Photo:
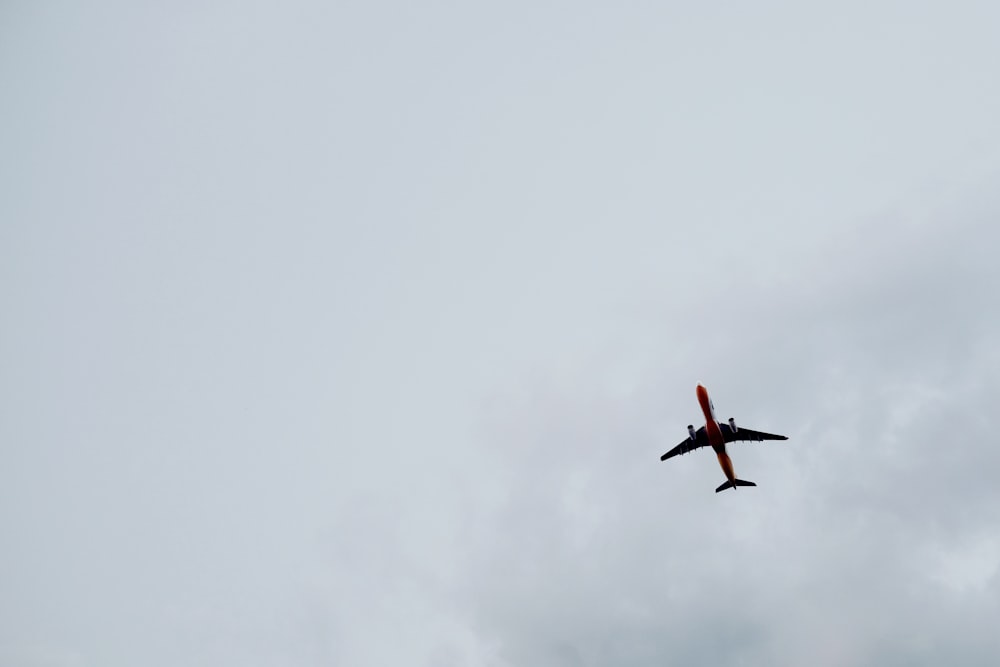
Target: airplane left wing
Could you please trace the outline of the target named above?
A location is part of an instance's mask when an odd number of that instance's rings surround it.
[[[723,422],[719,424],[726,442],[739,441],[752,441],[777,440],[788,440],[787,436],[768,433],[745,428],[738,425],[735,433],[728,423]]]
[[[689,437],[661,456],[661,461],[664,461],[675,456],[686,453],[707,445],[708,441],[706,434],[705,427],[701,427],[695,433],[695,439],[693,440]]]

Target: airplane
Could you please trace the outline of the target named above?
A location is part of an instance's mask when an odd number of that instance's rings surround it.
[[[732,462],[726,451],[726,442],[740,441],[788,440],[787,436],[773,434],[737,427],[734,419],[730,418],[727,423],[716,420],[714,406],[705,387],[699,383],[695,391],[707,424],[695,430],[691,424],[687,426],[689,437],[660,457],[661,461],[710,445],[716,453],[718,460],[727,480],[716,489],[716,493],[731,488],[742,486],[757,486],[753,482],[737,479],[734,472]]]

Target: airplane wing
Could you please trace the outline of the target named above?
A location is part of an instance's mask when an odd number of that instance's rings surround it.
[[[787,436],[768,433],[745,428],[737,424],[737,428],[735,433],[728,423],[722,422],[720,426],[726,442],[739,441],[750,441],[754,442],[768,440],[788,440]]]
[[[678,455],[684,454],[704,446],[709,445],[704,426],[695,431],[696,438],[693,440],[689,437],[661,456],[661,462]]]

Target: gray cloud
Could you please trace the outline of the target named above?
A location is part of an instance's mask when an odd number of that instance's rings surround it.
[[[638,379],[631,395],[607,397],[607,366],[590,366],[560,391],[511,404],[522,430],[493,445],[510,469],[508,505],[481,529],[481,558],[468,575],[477,600],[471,605],[506,636],[512,664],[681,664],[695,660],[765,664],[864,664],[872,660],[928,664],[956,651],[972,664],[988,663],[994,640],[987,619],[995,616],[1000,547],[995,530],[998,500],[991,472],[1000,461],[991,438],[990,406],[996,397],[996,362],[988,352],[998,327],[986,304],[997,274],[987,254],[994,227],[984,219],[909,238],[905,251],[897,253],[899,234],[874,232],[863,253],[848,250],[811,258],[816,270],[806,280],[826,281],[844,261],[843,285],[802,301],[768,293],[755,303],[737,302],[721,313],[694,312],[711,332],[754,321],[756,333],[729,332],[719,346],[712,334],[695,358],[714,357],[703,373],[731,381],[725,389],[743,398],[742,410],[716,388],[716,405],[747,425],[791,434],[790,442],[733,447],[736,468],[762,485],[737,499],[712,497],[720,473],[711,455],[686,457],[658,466],[654,456],[683,439],[683,424],[698,415],[691,383],[677,386],[676,376],[690,371],[690,362],[650,361],[646,383]],[[685,338],[684,349],[697,348],[701,330],[677,323],[663,332],[665,344]]]
[[[406,661],[430,665],[757,664],[984,663],[996,654],[998,552],[991,407],[997,400],[994,301],[1000,94],[993,4],[966,2],[944,8],[849,4],[826,16],[781,1],[730,12],[665,6],[406,7],[400,4],[178,5],[161,11],[111,1],[92,6],[7,4],[0,22],[0,79],[9,101],[0,111],[0,273],[0,532],[0,665],[381,665]],[[733,447],[736,470],[759,488],[715,496],[720,474],[711,455],[657,461],[698,416],[692,387],[704,381],[722,412],[746,424],[790,434],[788,443]]]

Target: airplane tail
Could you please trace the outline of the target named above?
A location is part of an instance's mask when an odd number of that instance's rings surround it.
[[[727,489],[732,488],[739,486],[755,487],[757,485],[753,482],[737,479],[732,480],[728,480],[716,489],[716,493]]]

